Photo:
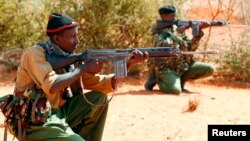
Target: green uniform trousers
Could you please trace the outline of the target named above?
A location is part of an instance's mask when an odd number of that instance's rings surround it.
[[[166,69],[160,74],[157,75],[158,79],[158,84],[161,91],[165,93],[178,94],[180,94],[182,90],[182,85],[188,80],[193,80],[206,77],[212,75],[215,70],[215,68],[211,65],[206,63],[196,62],[192,64],[191,64],[188,70],[183,73],[180,77],[178,72]]]
[[[69,100],[58,110],[54,111],[52,115],[48,119],[46,123],[41,126],[33,126],[29,129],[27,129],[27,133],[25,138],[22,139],[25,141],[35,141],[39,140],[46,141],[53,141],[51,140],[58,141],[101,141],[104,127],[108,110],[108,105],[104,106],[93,106],[86,102],[82,95],[78,95],[73,98]],[[94,104],[99,104],[104,103],[107,99],[106,95],[96,91],[92,91],[85,94],[86,98]]]

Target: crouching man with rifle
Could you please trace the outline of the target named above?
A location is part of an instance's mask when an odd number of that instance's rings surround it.
[[[118,79],[112,75],[98,75],[102,67],[103,61],[91,58],[87,60],[75,67],[73,65],[79,58],[65,64],[57,60],[52,62],[48,56],[69,56],[73,55],[76,48],[79,43],[78,34],[78,23],[68,16],[60,13],[54,13],[50,15],[47,26],[47,30],[48,40],[38,44],[34,47],[28,49],[23,55],[17,71],[17,78],[15,84],[15,89],[13,93],[0,98],[0,108],[5,117],[5,129],[7,130],[21,141],[51,140],[70,141],[101,141],[103,132],[108,109],[108,101],[107,94],[115,90]],[[135,64],[142,62],[148,58],[148,54],[137,50],[130,52],[130,57],[127,61],[125,66],[129,69]],[[91,91],[87,92],[83,92],[83,87]]]
[[[182,92],[190,93],[191,92],[184,84],[189,80],[193,80],[203,78],[212,75],[215,69],[212,65],[205,63],[200,62],[196,62],[192,54],[186,54],[188,55],[183,55],[177,58],[158,58],[149,60],[149,68],[150,70],[146,81],[144,85],[146,90],[153,90],[154,86],[158,84],[161,91],[168,94],[179,94]],[[175,19],[177,10],[174,6],[170,5],[165,5],[159,9],[159,13],[161,17],[161,21],[157,21],[156,27],[152,30],[154,38],[155,46],[170,46],[180,51],[194,51],[198,48],[199,42],[204,35],[202,29],[215,25],[220,26],[224,25],[224,22],[219,22],[197,21],[179,21]],[[184,31],[190,27],[192,27],[193,31],[193,38],[190,40]]]

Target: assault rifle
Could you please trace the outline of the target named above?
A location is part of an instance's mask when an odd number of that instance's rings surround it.
[[[46,58],[48,62],[50,62],[51,65],[54,70],[60,69],[68,66],[77,62],[84,61],[82,62],[95,59],[107,61],[112,62],[114,66],[115,76],[115,78],[122,78],[127,76],[127,60],[130,55],[131,52],[136,49],[142,52],[146,52],[149,54],[149,58],[160,57],[178,57],[179,55],[202,54],[214,54],[218,52],[214,51],[200,51],[194,52],[190,51],[184,52],[177,51],[175,48],[167,47],[153,47],[149,48],[144,48],[124,49],[96,49],[88,50],[80,54],[74,55],[64,56],[62,55],[46,54]]]
[[[154,28],[152,32],[155,34],[159,33],[161,30],[169,27],[173,25],[177,25],[177,27],[184,26],[187,28],[192,28],[192,35],[194,36],[199,35],[200,31],[200,23],[205,22],[211,23],[209,24],[212,26],[224,26],[230,24],[229,22],[223,21],[214,21],[198,20],[181,20],[167,21],[157,20],[155,30]]]

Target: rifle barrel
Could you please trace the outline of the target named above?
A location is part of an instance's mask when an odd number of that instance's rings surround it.
[[[216,54],[219,52],[215,51],[181,51],[180,54],[188,55],[199,54]]]

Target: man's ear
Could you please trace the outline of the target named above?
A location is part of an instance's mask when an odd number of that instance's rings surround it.
[[[59,37],[56,33],[52,38],[54,43],[56,43],[56,45],[59,41]]]

